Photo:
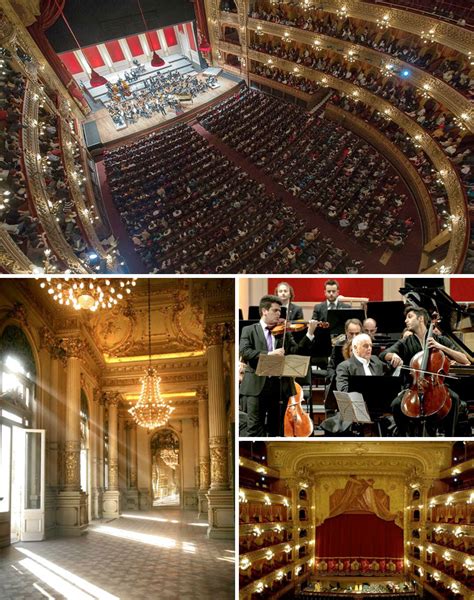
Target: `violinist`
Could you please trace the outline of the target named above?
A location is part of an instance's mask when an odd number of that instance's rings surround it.
[[[289,283],[285,282],[279,282],[275,289],[275,295],[279,297],[282,303],[282,308],[286,308],[286,318],[289,320],[304,320],[303,308],[293,302],[294,298],[294,289]]]
[[[407,331],[411,333],[398,341],[379,355],[380,359],[385,361],[395,368],[402,366],[408,367],[413,356],[424,349],[426,343],[429,348],[435,348],[441,351],[450,359],[464,365],[470,364],[469,360],[465,354],[457,349],[448,337],[435,334],[426,340],[430,319],[428,313],[425,309],[416,307],[407,307],[404,312]],[[453,391],[448,388],[452,401],[452,408],[442,422],[446,435],[454,435],[460,404],[459,398]],[[402,391],[392,403],[391,407],[399,435],[403,436],[407,434],[407,430],[410,420],[401,410],[401,402],[404,391]],[[407,386],[411,383],[409,370],[402,369]]]
[[[277,436],[282,431],[280,419],[285,415],[280,415],[279,406],[280,392],[284,400],[295,394],[295,387],[292,379],[287,377],[268,377],[258,376],[255,372],[260,354],[298,354],[309,355],[314,338],[314,333],[317,325],[317,321],[310,321],[308,325],[308,331],[297,345],[291,333],[278,337],[273,336],[271,332],[274,327],[279,322],[281,311],[281,301],[277,296],[266,295],[261,298],[259,305],[259,311],[261,318],[258,323],[244,327],[242,331],[239,350],[242,361],[247,364],[240,388],[241,409],[247,414],[248,423],[247,432],[248,437]]]

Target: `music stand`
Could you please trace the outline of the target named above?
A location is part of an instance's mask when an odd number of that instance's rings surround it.
[[[357,392],[341,392],[335,391],[334,393],[341,416],[343,422],[349,422],[359,424],[367,423],[368,424],[372,423],[366,404],[362,395]]]
[[[310,356],[290,355],[284,356],[277,354],[260,354],[255,372],[257,376],[278,377],[293,377],[305,377],[309,367],[310,361]],[[279,407],[279,437],[283,436],[283,419],[284,411],[282,394],[280,384]]]
[[[402,389],[402,377],[398,376],[379,376],[349,375],[349,392],[358,392],[362,394],[366,403],[369,413],[372,419],[377,425],[379,433],[382,436],[380,421],[385,414],[392,414],[391,404]]]

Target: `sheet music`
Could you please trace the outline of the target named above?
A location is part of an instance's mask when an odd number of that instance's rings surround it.
[[[367,407],[363,397],[360,393],[356,392],[349,392],[351,393],[334,391],[334,395],[337,402],[339,411],[343,420],[344,421],[364,423],[372,423],[371,419],[368,413]]]

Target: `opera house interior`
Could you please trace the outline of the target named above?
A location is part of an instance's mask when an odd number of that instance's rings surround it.
[[[234,281],[229,279],[34,279],[16,278],[1,281],[0,304],[0,597],[9,600],[47,598],[119,600],[142,598],[234,598],[234,336]]]
[[[474,270],[472,142],[474,127],[473,94],[474,12],[469,0],[295,0],[290,2],[273,0],[126,0],[2,0],[0,20],[1,77],[0,266],[3,273],[366,273],[470,273]]]
[[[322,275],[308,278],[282,277],[239,278],[239,429],[241,437],[400,437],[471,437],[474,432],[474,279],[470,277],[389,277],[339,276],[335,280]],[[435,365],[435,356],[444,361]]]
[[[361,598],[365,600],[472,599],[474,563],[473,559],[474,449],[472,442],[274,442],[240,442],[239,533],[239,595],[241,600],[268,598],[295,598],[303,600],[330,600],[338,598]]]

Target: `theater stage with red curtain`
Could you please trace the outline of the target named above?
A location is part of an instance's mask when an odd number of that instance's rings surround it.
[[[342,514],[325,520],[316,530],[316,566],[320,574],[356,575],[361,574],[371,576],[403,573],[403,530],[393,521],[387,521],[373,514]]]

